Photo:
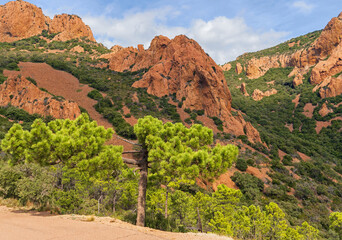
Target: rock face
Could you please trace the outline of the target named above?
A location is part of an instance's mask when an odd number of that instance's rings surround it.
[[[0,6],[0,42],[9,42],[18,40],[40,34],[43,30],[47,30],[48,28],[46,21],[47,20],[43,13],[41,9],[29,3],[22,1],[12,1]]]
[[[310,81],[313,85],[321,85],[314,90],[322,89],[320,91],[321,97],[333,97],[338,95],[342,92],[340,79],[334,77],[334,75],[342,72],[342,13],[337,17],[333,18],[324,29],[319,37],[313,42],[309,48],[299,50],[291,54],[282,54],[257,58],[253,58],[246,63],[246,74],[249,79],[255,79],[264,75],[270,68],[289,67],[293,67],[295,68],[289,77],[294,76],[293,85],[297,86],[303,83],[303,77],[308,71],[310,67],[314,66],[311,74]],[[323,89],[326,85],[328,89]]]
[[[252,97],[255,101],[259,101],[263,99],[265,97],[267,97],[273,95],[277,93],[277,90],[276,89],[272,89],[265,92],[260,91],[262,90],[256,89],[253,92]]]
[[[89,27],[84,24],[80,18],[74,15],[70,15],[64,14],[55,16],[53,20],[43,14],[42,10],[36,6],[27,2],[20,0],[16,1],[12,1],[0,6],[0,42],[11,42],[41,34],[43,30],[47,30],[50,33],[59,33],[54,40],[64,41],[76,38],[87,37],[90,41],[95,41],[92,33]]]
[[[171,40],[163,36],[158,36],[153,39],[148,50],[129,48],[124,48],[113,54],[109,61],[110,69],[121,72],[126,70],[135,71],[142,69],[151,67],[149,71],[145,73],[142,79],[134,83],[132,87],[141,88],[147,88],[147,92],[153,95],[160,97],[176,93],[177,99],[180,100],[185,97],[182,107],[192,109],[204,109],[209,116],[221,116],[229,113],[231,108],[231,96],[222,71],[211,58],[207,56],[199,44],[183,35],[180,35]]]
[[[81,114],[80,110],[78,106],[75,102],[65,101],[67,100],[60,101],[55,99],[49,94],[41,90],[36,86],[32,83],[23,77],[9,77],[4,83],[0,85],[0,106],[6,106],[10,105],[15,106],[24,110],[31,114],[36,113],[45,116],[51,116],[55,118],[65,119],[68,118],[73,120],[77,118]]]
[[[243,95],[245,96],[249,96],[249,95],[246,89],[246,85],[247,84],[243,83],[241,84],[241,88],[240,88]]]
[[[131,71],[135,71],[143,69],[149,69],[143,76],[141,80],[135,82],[132,87],[141,88],[146,88],[148,93],[160,97],[175,93],[178,100],[180,101],[185,98],[183,102],[183,109],[188,108],[192,110],[197,110],[204,109],[207,116],[216,116],[223,120],[225,125],[224,129],[238,136],[244,134],[244,127],[247,122],[242,122],[231,115],[231,95],[226,83],[222,70],[203,50],[197,42],[183,35],[180,35],[171,40],[163,36],[158,36],[153,39],[148,50],[144,50],[141,46],[137,49],[132,47],[120,49],[117,48],[108,56],[110,69],[121,72],[126,70]],[[261,141],[258,134],[259,138],[250,137],[250,141]]]
[[[223,71],[229,71],[232,67],[230,63],[227,63],[222,66],[221,67]]]
[[[334,48],[330,56],[327,60],[323,61],[320,61],[312,70],[312,74],[310,79],[311,83],[316,85],[321,83],[328,77],[330,77],[342,72],[342,42],[335,48]]]
[[[329,114],[329,113],[333,112],[333,110],[328,108],[326,103],[325,103],[321,106],[323,107],[319,110],[319,114],[323,117]]]
[[[241,64],[239,63],[237,63],[236,66],[235,71],[238,75],[242,73],[243,69]]]
[[[56,15],[53,19],[49,25],[49,33],[54,34],[58,33],[58,35],[52,40],[61,41],[66,41],[72,39],[86,37],[91,41],[95,41],[91,30],[90,27],[84,24],[81,18],[75,15],[61,14],[63,15]]]

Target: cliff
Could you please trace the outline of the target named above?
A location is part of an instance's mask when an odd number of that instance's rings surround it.
[[[25,1],[20,0],[16,1],[12,1],[0,6],[0,42],[11,42],[27,38],[41,34],[44,29],[50,33],[58,34],[53,40],[66,41],[71,39],[85,37],[92,41],[95,41],[91,29],[83,23],[82,19],[77,16],[64,14],[55,16],[52,20],[43,14],[42,9]]]
[[[126,48],[115,47],[110,55],[101,56],[109,59],[109,66],[112,70],[121,72],[126,71],[137,71],[143,69],[149,69],[143,76],[141,80],[135,82],[132,86],[136,88],[146,88],[148,93],[160,97],[167,95],[168,96],[175,93],[178,100],[183,102],[183,109],[199,110],[204,109],[207,116],[216,116],[222,119],[224,123],[225,130],[236,135],[243,135],[247,123],[242,119],[238,119],[231,115],[231,95],[221,68],[214,61],[211,57],[207,55],[197,42],[182,35],[180,35],[171,40],[163,36],[158,36],[153,39],[149,48],[145,51],[142,45],[137,48],[130,47]],[[249,138],[253,142],[260,141],[260,137],[255,134]],[[248,130],[254,127],[248,126]],[[258,132],[254,129],[252,132]]]
[[[52,95],[41,90],[36,86],[25,78],[23,77],[9,77],[4,83],[0,85],[0,106],[6,106],[11,105],[22,109],[26,111],[31,114],[37,113],[43,116],[51,116],[55,118],[66,119],[75,119],[81,114],[80,110],[78,106],[75,102],[64,100],[59,100],[55,99]]]
[[[277,68],[294,67],[293,72],[288,76],[290,77],[294,76],[293,85],[297,86],[303,83],[303,76],[308,73],[310,67],[313,67],[310,79],[311,84],[319,86],[315,90],[319,90],[321,98],[337,96],[342,93],[341,80],[334,76],[342,72],[342,62],[341,58],[342,50],[342,12],[338,17],[332,18],[323,30],[317,39],[311,43],[309,47],[300,49],[292,53],[285,53],[253,58],[244,63],[246,70],[246,76],[250,79],[255,79],[261,77],[271,68]],[[241,66],[236,65],[241,70]],[[242,58],[246,56],[245,54]]]

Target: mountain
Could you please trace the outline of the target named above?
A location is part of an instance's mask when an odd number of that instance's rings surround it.
[[[104,55],[109,61],[109,68],[115,71],[121,72],[126,71],[136,71],[148,69],[139,81],[134,82],[132,87],[139,88],[146,88],[148,93],[158,97],[169,96],[175,94],[175,99],[182,103],[181,109],[188,109],[192,111],[204,110],[205,115],[212,117],[219,117],[223,122],[224,131],[233,134],[237,136],[246,134],[250,141],[255,142],[261,142],[258,132],[240,116],[236,117],[232,116],[231,111],[231,96],[221,69],[204,51],[197,42],[183,35],[180,35],[171,40],[164,36],[158,36],[153,39],[148,50],[144,50],[143,45],[139,45],[138,49],[134,48],[114,48],[110,54]]]
[[[52,20],[47,16],[45,16],[40,8],[30,3],[20,0],[16,1],[12,1],[0,6],[0,42],[11,42],[30,37],[35,36],[42,33],[42,30],[54,35],[52,40],[65,41],[72,39],[85,37],[92,41],[95,41],[91,29],[83,23],[82,19],[75,15],[61,14],[63,15],[56,15]]]

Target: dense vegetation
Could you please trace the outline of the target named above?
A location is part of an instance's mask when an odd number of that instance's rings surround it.
[[[18,66],[19,62],[44,62],[56,69],[65,71],[72,74],[79,79],[81,83],[88,84],[99,92],[91,92],[89,97],[98,101],[96,108],[100,113],[112,123],[114,128],[118,134],[126,138],[135,139],[133,128],[126,122],[125,118],[131,115],[138,118],[148,115],[160,118],[169,119],[174,122],[181,122],[180,117],[177,111],[177,107],[169,103],[169,96],[158,98],[147,93],[145,89],[135,89],[130,86],[143,75],[146,70],[142,70],[138,72],[130,72],[120,73],[109,70],[106,66],[108,60],[100,58],[101,54],[111,52],[106,48],[100,44],[89,41],[85,39],[79,40],[71,40],[64,42],[59,42],[53,41],[49,43],[38,36],[10,43],[0,43],[0,52],[1,56],[0,63],[0,84],[6,79],[2,73],[4,69],[13,70],[20,70]],[[83,54],[70,51],[76,46],[81,46],[84,50]],[[125,105],[130,111],[130,115],[125,116],[123,109]],[[106,94],[108,98],[101,98],[99,91]],[[43,32],[42,36],[50,39],[49,35]],[[61,52],[54,52],[57,50]]]
[[[283,43],[277,45],[273,47],[255,52],[252,52],[246,53],[238,57],[237,60],[241,62],[245,62],[253,58],[260,58],[260,57],[276,55],[281,54],[291,54],[300,49],[308,48],[320,35],[322,31],[323,30],[319,30],[294,38],[293,38]]]
[[[233,68],[225,74],[229,88],[232,94],[232,107],[245,113],[244,117],[256,127],[260,133],[262,140],[267,144],[268,148],[262,147],[258,149],[270,158],[263,158],[254,159],[255,166],[260,168],[266,164],[269,170],[268,175],[272,180],[266,184],[270,185],[261,192],[254,200],[262,202],[264,197],[278,203],[280,207],[284,210],[292,224],[297,224],[303,220],[307,221],[320,229],[325,238],[330,238],[329,217],[330,211],[342,211],[342,178],[341,174],[342,158],[342,121],[337,118],[342,116],[341,105],[342,100],[341,96],[333,98],[321,99],[317,92],[312,92],[313,87],[309,82],[310,71],[305,77],[303,84],[294,88],[292,84],[293,78],[287,77],[293,68],[270,69],[264,76],[257,79],[248,79],[244,73],[237,75],[234,70],[237,62],[243,63],[245,57],[255,56],[251,53],[231,63]],[[255,101],[250,97],[244,96],[238,88],[242,82],[246,83],[247,92],[251,95],[256,88],[264,91],[274,88],[279,92],[269,97],[265,97],[260,101]],[[287,43],[300,40],[294,39],[280,45],[276,48],[267,49],[256,53],[255,57],[273,54],[273,50],[286,48]],[[242,172],[246,169],[245,165],[250,159],[249,155],[240,154],[240,158],[246,161],[239,160],[237,166]],[[324,117],[318,113],[324,103],[333,111]],[[316,131],[317,121],[327,122],[331,120],[331,126],[323,127],[320,133]],[[312,118],[306,116],[304,108],[307,104],[312,104],[314,109]],[[245,191],[245,196],[256,196],[252,189],[246,191],[240,186],[241,191]],[[315,39],[317,32],[303,36],[308,39]],[[301,152],[310,157],[309,161],[301,158]],[[297,107],[293,101],[300,93],[299,100]],[[241,138],[245,144],[252,145],[246,138]],[[281,150],[285,156],[279,156]],[[251,201],[247,198],[243,201]]]
[[[0,179],[0,197],[18,199],[21,204],[33,203],[40,208],[62,213],[76,213],[106,215],[114,215],[128,221],[134,221],[137,198],[137,174],[133,168],[129,168],[121,161],[122,147],[103,144],[114,132],[110,129],[106,130],[91,120],[84,114],[75,120],[54,120],[46,124],[40,119],[35,120],[29,131],[16,124],[9,130],[1,144],[1,148],[6,154],[7,163],[1,160]],[[241,203],[243,192],[219,185],[216,192],[198,188],[194,182],[188,181],[189,174],[209,164],[206,168],[228,168],[236,153],[233,146],[228,146],[219,151],[220,145],[212,149],[212,158],[219,161],[209,161],[203,156],[209,149],[205,147],[208,137],[203,135],[204,146],[195,137],[200,130],[210,131],[197,124],[193,130],[185,128],[178,124],[167,123],[164,130],[158,131],[158,120],[148,117],[141,120],[135,129],[140,142],[144,142],[151,152],[151,173],[149,177],[152,183],[148,185],[146,203],[146,224],[151,227],[168,230],[179,231],[201,230],[214,232],[243,239],[319,239],[319,231],[304,221],[300,226],[291,227],[283,212],[276,203],[265,201],[264,207]],[[155,144],[168,146],[178,151],[178,158],[169,150],[171,159],[162,157],[159,161],[164,168],[153,170],[153,165],[158,162],[159,148],[155,148]],[[330,218],[331,236],[339,236],[340,214],[335,212]],[[174,131],[185,131],[183,144],[190,146],[182,153],[179,135],[171,136]],[[190,164],[187,169],[181,166],[188,164],[189,157],[199,165]],[[170,180],[175,182],[167,188],[162,186]],[[166,206],[168,206],[168,215],[163,215]],[[162,139],[163,135],[172,137],[168,140]],[[182,170],[178,176],[174,169]],[[257,183],[258,188],[263,188],[263,184]],[[214,172],[209,171],[206,172],[210,177]],[[220,161],[224,166],[217,165]],[[228,162],[224,163],[225,158]]]
[[[306,75],[304,84],[294,89],[292,79],[287,77],[292,69],[270,69],[265,76],[255,80],[248,80],[244,74],[237,75],[233,70],[237,62],[243,62],[253,57],[267,56],[276,53],[289,53],[307,46],[316,39],[320,32],[314,32],[260,52],[247,54],[232,63],[233,69],[225,74],[233,99],[233,108],[242,111],[246,120],[251,122],[259,131],[263,140],[268,146],[250,143],[245,136],[233,136],[223,133],[213,134],[198,125],[188,130],[181,124],[162,124],[158,121],[149,119],[134,128],[125,121],[130,117],[141,118],[148,115],[161,119],[168,119],[174,123],[182,122],[176,108],[181,108],[184,100],[178,101],[173,95],[160,98],[147,94],[146,89],[135,89],[130,86],[147,71],[117,73],[106,68],[107,59],[91,58],[110,51],[101,45],[83,39],[64,42],[46,42],[54,37],[43,31],[42,36],[46,38],[34,37],[12,43],[0,43],[0,84],[6,79],[1,72],[5,69],[18,70],[19,61],[44,62],[55,68],[71,73],[83,83],[96,89],[87,95],[98,102],[94,108],[112,123],[116,133],[130,139],[138,139],[136,159],[141,157],[140,153],[150,152],[151,161],[146,190],[145,221],[147,226],[170,231],[197,231],[214,232],[242,239],[341,239],[342,183],[342,137],[341,133],[342,121],[333,119],[331,126],[324,128],[317,134],[315,129],[317,121],[328,121],[342,115],[342,97],[321,100],[313,91]],[[28,114],[24,111],[10,106],[0,109],[0,142],[6,137],[2,144],[2,151],[0,155],[0,197],[7,199],[17,199],[21,205],[32,203],[39,208],[61,213],[71,213],[111,215],[136,224],[138,197],[139,171],[123,164],[121,147],[106,146],[102,143],[113,133],[99,128],[84,115],[76,122],[50,119],[39,120],[40,116]],[[233,149],[223,151],[209,146],[214,139],[227,143],[237,139],[256,149],[240,151],[236,164],[237,171],[231,178],[239,190],[231,189],[221,184],[214,193],[209,180],[230,167],[236,157],[228,154]],[[272,87],[278,90],[277,94],[257,102],[242,95],[236,87],[245,81],[250,94],[257,88],[264,91],[270,88],[269,81],[275,81]],[[264,181],[250,174],[251,166],[257,169],[268,168],[268,178]],[[188,124],[202,124],[195,118],[205,111],[186,111],[191,116],[184,121]],[[311,119],[304,115],[304,106],[309,102],[316,106]],[[334,111],[323,118],[318,112],[324,102]],[[204,185],[202,189],[195,183],[194,178],[199,171]],[[80,45],[86,51],[78,54],[69,50]],[[223,124],[221,119],[212,117],[219,131]],[[301,161],[299,152],[310,156],[310,161]],[[179,139],[179,134],[189,135],[188,131],[197,133],[188,138]],[[292,100],[300,93],[299,103],[296,108]],[[278,150],[284,151],[285,156],[281,158]],[[299,43],[291,47],[287,44],[291,42]],[[220,167],[217,161],[227,162]],[[285,126],[293,125],[293,132]],[[170,98],[178,105],[169,104]],[[124,115],[125,106],[130,111]],[[20,122],[21,126],[12,124]]]

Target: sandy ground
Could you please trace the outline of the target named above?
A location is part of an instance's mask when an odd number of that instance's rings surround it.
[[[10,209],[0,205],[0,239],[3,240],[118,240],[169,240],[173,239],[188,240],[231,240],[231,238],[211,234],[191,233],[177,233],[165,232],[148,228],[139,227],[114,219],[107,217],[96,217],[94,221],[86,221],[87,216],[69,215],[51,215],[45,212],[28,212]]]

